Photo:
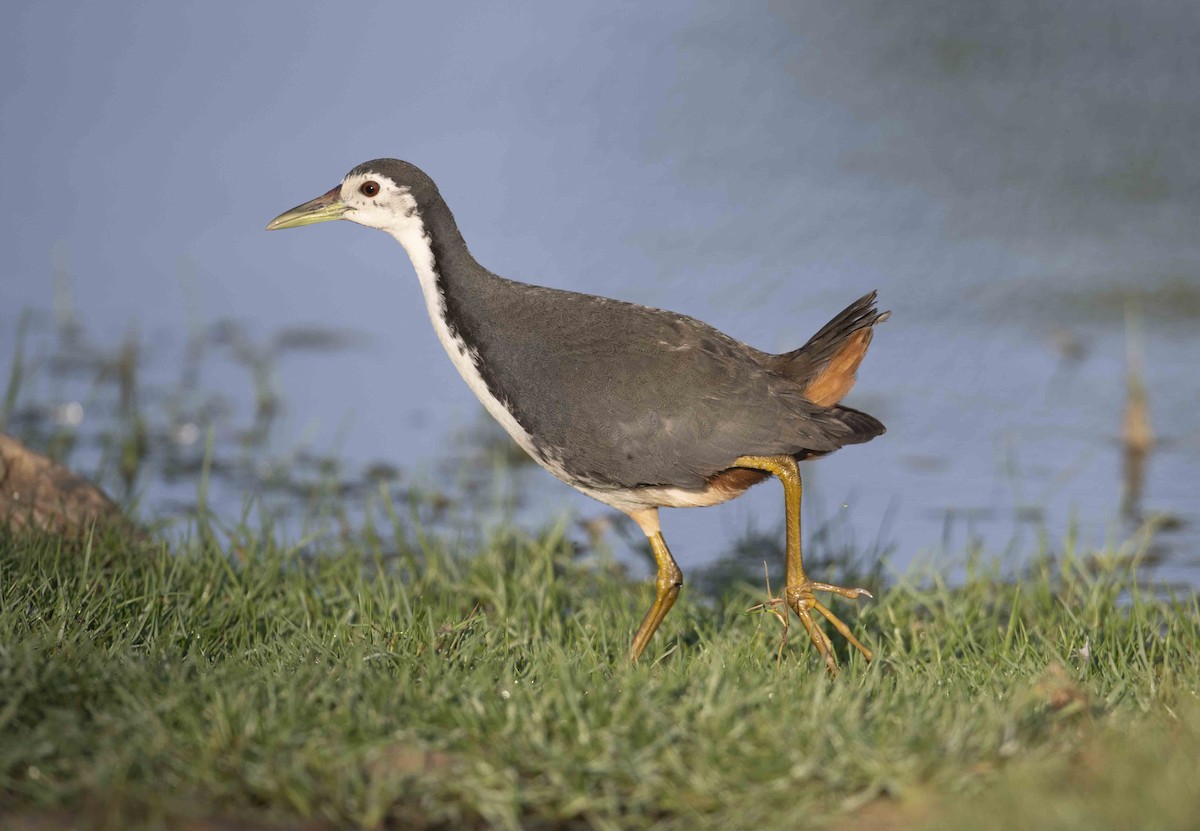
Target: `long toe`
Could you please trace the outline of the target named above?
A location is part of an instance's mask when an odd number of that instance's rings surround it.
[[[819,583],[806,579],[800,584],[786,587],[785,596],[789,605],[797,614],[826,665],[830,675],[837,675],[838,667],[829,638],[812,617],[813,610],[827,621],[857,650],[869,661],[873,659],[873,653],[855,637],[847,624],[816,598],[814,592],[819,591],[831,592],[851,599],[873,596],[864,588],[846,588],[824,583]]]

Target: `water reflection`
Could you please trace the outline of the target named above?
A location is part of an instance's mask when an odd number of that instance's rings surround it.
[[[359,464],[276,433],[287,403],[275,380],[278,358],[292,349],[318,353],[364,347],[357,333],[301,327],[258,339],[236,322],[226,320],[192,330],[179,352],[152,348],[133,329],[113,346],[97,345],[77,321],[64,328],[42,314],[23,315],[2,424],[4,429],[92,477],[144,517],[171,526],[173,518],[201,519],[227,529],[248,518],[319,549],[322,536],[404,534],[410,519],[466,540],[510,520],[536,526],[552,517],[539,504],[561,486],[538,473],[528,457],[484,414],[448,437],[432,476],[416,481],[390,460]],[[1119,445],[1122,462],[1120,507],[1128,535],[1152,527],[1155,538],[1140,553],[1142,564],[1172,563],[1195,529],[1181,504],[1168,514],[1144,508],[1150,457],[1172,449],[1158,444],[1153,431],[1137,322],[1128,337],[1125,410]],[[856,583],[878,581],[899,547],[893,533],[902,500],[891,500],[873,538],[864,539],[862,515],[824,508],[828,498],[818,490],[807,502],[806,561],[827,578]],[[1015,505],[922,506],[919,511],[942,526],[941,550],[961,559],[963,551],[987,549],[988,526],[1011,526],[1009,549],[1014,567],[1045,547],[1047,518],[1039,496],[1021,495],[1029,476],[1012,445],[1000,457],[1018,496]],[[708,564],[689,570],[689,580],[710,593],[782,580],[782,530],[751,519]],[[576,528],[581,550],[639,551],[645,542],[624,518],[588,501]],[[874,471],[899,492],[915,477],[953,477],[955,464],[944,453],[900,452],[900,469]],[[248,394],[229,395],[237,375]],[[205,386],[204,378],[220,378],[218,389]],[[172,354],[180,362],[176,370],[165,364]],[[1076,369],[1060,366],[1056,374],[1072,374]],[[1062,476],[1059,459],[1048,469]]]

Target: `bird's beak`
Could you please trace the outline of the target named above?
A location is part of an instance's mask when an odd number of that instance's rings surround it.
[[[283,213],[275,218],[266,226],[266,230],[275,230],[298,227],[343,218],[348,210],[348,206],[340,198],[341,185],[312,200]]]

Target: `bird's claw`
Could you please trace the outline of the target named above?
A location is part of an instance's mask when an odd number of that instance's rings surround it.
[[[864,596],[872,597],[870,592],[862,588],[847,588],[806,580],[799,584],[787,587],[784,592],[787,603],[796,613],[817,650],[823,659],[830,675],[837,676],[838,665],[832,649],[832,644],[828,636],[812,617],[811,610],[815,611],[832,624],[843,637],[869,661],[873,658],[872,652],[857,639],[846,624],[816,598],[814,591],[824,591],[834,593],[850,599],[857,599]]]

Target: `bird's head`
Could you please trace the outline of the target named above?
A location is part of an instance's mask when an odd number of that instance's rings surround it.
[[[440,198],[432,180],[414,165],[395,159],[378,159],[358,165],[345,176],[340,184],[324,194],[281,214],[267,225],[267,231],[297,227],[338,219],[345,219],[366,226],[386,231],[399,239],[422,228],[420,207]]]

